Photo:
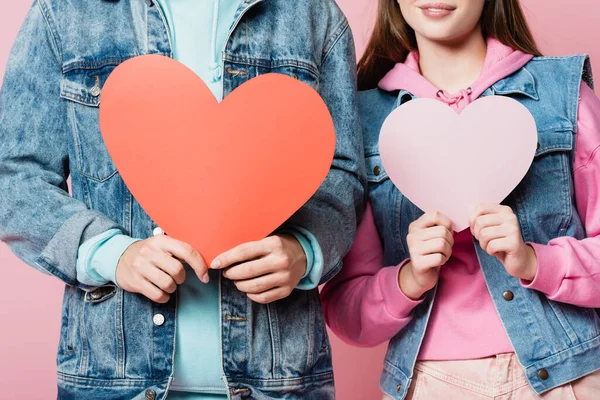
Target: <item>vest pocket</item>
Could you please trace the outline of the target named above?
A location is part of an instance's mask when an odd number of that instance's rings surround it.
[[[532,165],[524,178],[507,200],[515,209],[518,214],[524,240],[544,244],[557,237],[567,234],[576,211],[573,202],[573,154],[574,136],[571,131],[545,131],[538,133],[538,146]]]

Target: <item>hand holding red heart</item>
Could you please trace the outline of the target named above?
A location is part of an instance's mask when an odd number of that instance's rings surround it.
[[[241,245],[216,257],[211,267],[217,269],[225,269],[223,276],[234,281],[238,290],[246,293],[250,299],[258,303],[265,304],[287,297],[298,284],[306,272],[307,264],[306,255],[301,245],[292,235],[274,235],[258,241]]]
[[[203,282],[208,283],[207,266],[198,251],[189,245],[165,235],[159,235],[134,243],[124,252],[119,261],[116,272],[116,283],[123,289],[130,292],[139,293],[158,303],[165,303],[170,300],[170,295],[176,291],[178,285],[185,281],[186,275],[182,261],[190,265]]]
[[[525,280],[533,280],[537,271],[537,257],[532,247],[526,244],[523,240],[517,218],[513,211],[510,207],[493,204],[480,204],[469,220],[472,235],[479,241],[482,249],[486,251],[489,255],[494,256],[502,263],[509,274],[514,277]]]

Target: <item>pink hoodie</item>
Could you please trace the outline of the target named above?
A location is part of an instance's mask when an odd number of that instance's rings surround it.
[[[600,101],[588,86],[582,83],[574,165],[574,175],[577,206],[589,238],[580,241],[567,237],[558,238],[545,245],[532,244],[538,257],[538,272],[533,282],[521,282],[525,287],[542,292],[551,299],[584,307],[600,307],[600,269],[597,265],[600,258],[600,128]],[[407,325],[411,318],[411,311],[419,302],[407,298],[398,286],[398,273],[404,262],[397,266],[384,266],[382,244],[379,238],[370,205],[358,229],[354,245],[344,261],[344,269],[321,291],[327,322],[334,332],[346,342],[360,346],[371,346],[387,341]],[[480,358],[514,351],[491,299],[476,256],[469,230],[456,235],[453,256],[441,270],[437,294],[422,347],[419,354],[419,360],[459,360]],[[480,78],[469,88],[452,95],[442,92],[437,96],[438,90],[419,73],[418,54],[411,53],[404,64],[398,64],[380,81],[380,88],[389,91],[405,89],[417,96],[437,99],[444,102],[459,112],[496,82],[522,68],[532,57],[490,38],[486,58]]]

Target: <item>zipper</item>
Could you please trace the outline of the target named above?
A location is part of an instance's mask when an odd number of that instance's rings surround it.
[[[225,51],[233,33],[246,13],[253,7],[258,4],[265,0],[254,0],[254,3],[250,4],[244,9],[240,13],[234,22],[234,23],[229,31],[223,48],[221,54],[221,67],[225,73],[224,65]],[[224,75],[221,83],[222,89],[222,98],[226,97],[225,96],[225,92],[224,88],[225,80]]]

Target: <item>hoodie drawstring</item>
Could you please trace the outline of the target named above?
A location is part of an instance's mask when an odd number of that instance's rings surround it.
[[[469,87],[470,88],[460,90],[457,94],[448,94],[445,90],[440,90],[436,93],[438,97],[448,105],[456,105],[456,107],[462,110],[472,102],[471,95],[473,90]],[[463,104],[460,103],[464,100]]]
[[[212,80],[214,84],[215,83],[222,79],[222,69],[221,65],[217,61],[217,51],[216,47],[217,35],[218,23],[220,8],[220,0],[214,0],[214,8],[212,29],[211,48],[211,59],[212,61],[209,67],[213,74]]]

